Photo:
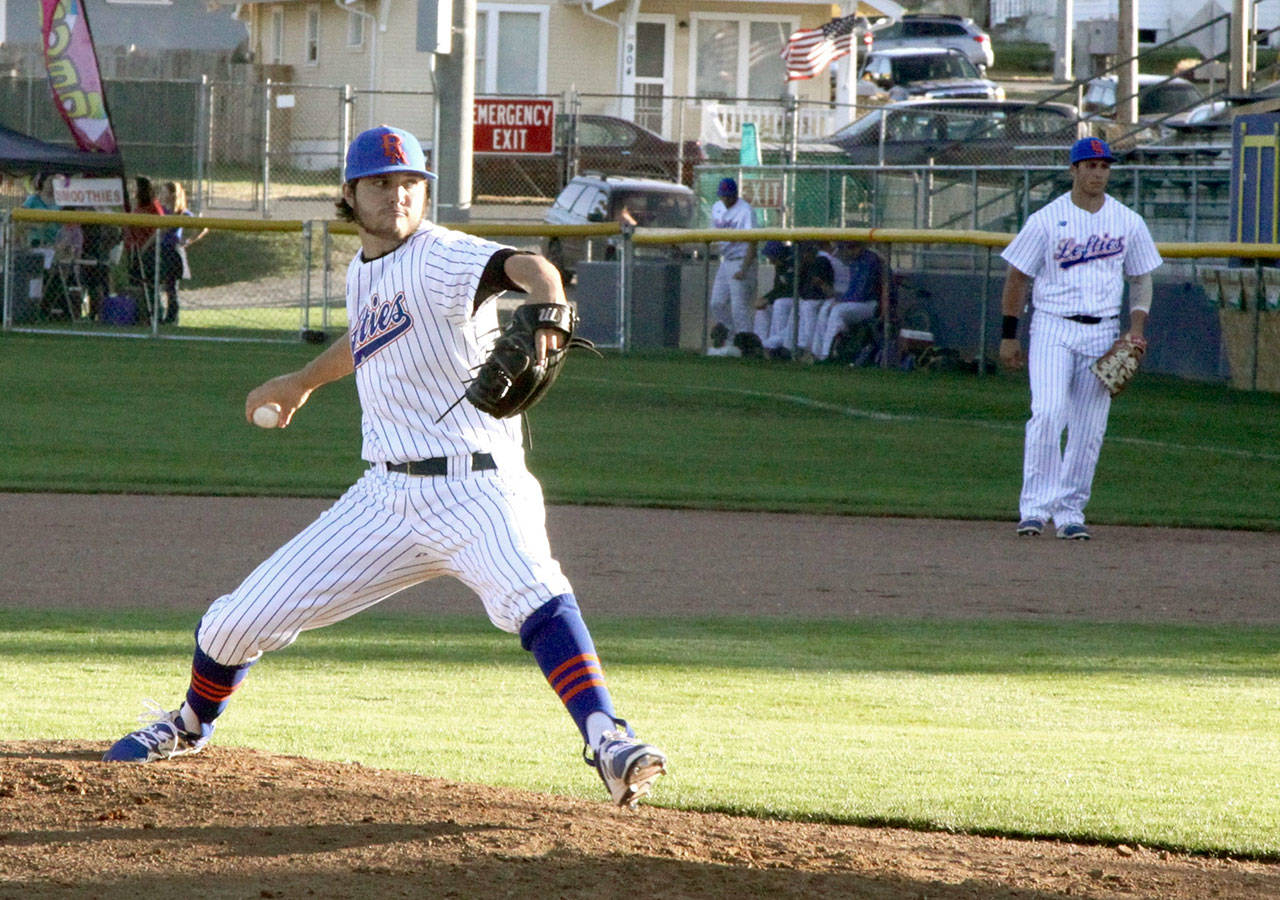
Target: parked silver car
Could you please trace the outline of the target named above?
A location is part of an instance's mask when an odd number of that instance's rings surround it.
[[[600,175],[575,176],[562,190],[544,216],[544,222],[555,225],[575,225],[610,222],[629,222],[639,227],[672,228],[691,228],[696,224],[700,209],[697,194],[685,185],[654,179]],[[557,267],[566,283],[573,279],[578,261],[595,257],[610,259],[616,251],[616,242],[605,239],[559,235],[548,238],[543,254]],[[637,247],[637,254],[653,253],[668,256],[684,252],[680,247],[661,245]]]
[[[994,55],[990,36],[970,18],[957,14],[906,14],[899,19],[873,28],[870,33],[870,49],[890,49],[904,47],[948,47],[961,51],[983,72],[994,63]]]
[[[1003,87],[984,77],[966,55],[952,48],[905,48],[873,50],[868,54],[860,72],[860,77],[871,82],[887,93],[890,100],[903,100],[917,97],[946,98],[1006,99]]]
[[[1138,75],[1138,115],[1140,120],[1154,120],[1188,110],[1202,103],[1203,96],[1200,90],[1194,83],[1179,77],[1168,77],[1156,74],[1143,73]],[[1117,99],[1118,80],[1116,75],[1106,75],[1093,78],[1087,83],[1082,100],[1082,110],[1085,115],[1109,118],[1114,116]]]

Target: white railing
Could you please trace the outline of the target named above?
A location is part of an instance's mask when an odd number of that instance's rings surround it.
[[[728,104],[710,100],[701,102],[701,140],[705,143],[734,146],[740,143],[743,123],[755,123],[757,135],[761,141],[784,141],[788,136],[786,129],[787,110],[779,105]],[[795,111],[799,139],[820,138],[832,132],[832,111],[824,108],[817,109],[801,107]]]

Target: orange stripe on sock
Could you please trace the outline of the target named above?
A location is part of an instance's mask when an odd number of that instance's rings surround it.
[[[559,693],[568,685],[583,677],[595,675],[603,677],[603,672],[599,664],[593,665],[586,665],[574,670],[558,680],[552,683],[553,690]]]
[[[593,687],[604,687],[606,682],[601,678],[593,678],[588,681],[583,682],[579,684],[566,694],[561,696],[562,702],[566,703],[579,693]]]
[[[563,673],[571,667],[586,661],[594,662],[598,667],[600,659],[594,654],[582,654],[568,660],[546,676],[549,682],[554,682]]]
[[[236,689],[238,685],[230,687],[212,682],[192,670],[191,686],[197,695],[214,702],[221,702],[230,696]]]

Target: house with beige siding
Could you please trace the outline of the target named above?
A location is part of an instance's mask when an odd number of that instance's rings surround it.
[[[779,137],[788,96],[803,101],[797,121],[803,135],[820,135],[848,120],[853,109],[838,102],[850,97],[853,61],[847,57],[813,80],[788,82],[780,53],[794,29],[818,27],[840,15],[898,16],[902,9],[891,0],[851,0],[844,6],[798,0],[535,0],[477,1],[475,24],[475,95],[535,95],[555,98],[559,109],[615,115],[637,122],[669,139],[712,137],[733,142],[744,119],[756,121],[762,138]],[[237,4],[237,17],[248,26],[251,57],[289,93],[294,119],[305,116],[304,103],[336,109],[331,91],[349,89],[348,125],[355,129],[390,121],[424,136],[434,134],[433,55],[420,46],[419,27],[434,15],[435,2],[417,0],[251,0]]]

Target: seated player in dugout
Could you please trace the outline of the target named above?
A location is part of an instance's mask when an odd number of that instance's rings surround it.
[[[365,473],[332,507],[259,566],[235,589],[214,601],[198,624],[190,684],[182,704],[113,744],[104,759],[144,763],[201,750],[237,687],[263,654],[289,646],[302,632],[339,622],[414,584],[450,574],[475,591],[494,626],[520,636],[585,740],[583,757],[598,773],[616,804],[631,807],[666,770],[663,752],[637,739],[628,724],[617,716],[600,661],[572,589],[549,547],[541,486],[525,466],[520,416],[497,418],[460,399],[493,350],[499,331],[495,297],[505,290],[522,292],[531,303],[570,313],[559,275],[548,260],[426,221],[431,174],[417,138],[402,130],[382,125],[357,135],[348,149],[339,215],[355,223],[362,244],[347,272],[348,333],[299,370],[274,377],[247,394],[245,418],[266,404],[279,410],[278,427],[287,427],[315,389],[354,373],[361,406]],[[540,325],[534,333],[540,358],[557,349],[564,335]],[[492,721],[503,722],[504,710],[492,709]]]

